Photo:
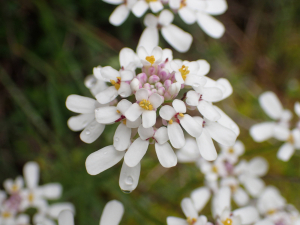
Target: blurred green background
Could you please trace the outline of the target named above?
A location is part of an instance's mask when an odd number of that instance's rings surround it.
[[[61,182],[64,188],[63,201],[73,202],[76,208],[76,224],[97,224],[105,203],[116,198],[125,204],[125,214],[121,224],[165,224],[166,217],[170,215],[183,217],[180,207],[181,199],[189,195],[192,190],[203,185],[203,177],[193,164],[179,164],[176,168],[166,169],[159,165],[154,149],[149,149],[143,160],[140,181],[136,190],[128,195],[121,192],[118,182],[121,163],[97,176],[89,176],[85,169],[85,160],[89,154],[111,143],[114,130],[113,126],[107,129],[100,139],[92,144],[86,144],[80,141],[79,134],[69,130],[66,123],[68,118],[74,114],[65,109],[65,99],[69,94],[91,95],[83,83],[85,76],[92,73],[92,67],[99,65],[110,65],[119,70],[118,55],[121,48],[126,46],[135,49],[141,33],[144,28],[142,21],[131,15],[123,25],[115,27],[108,23],[108,18],[115,7],[98,0],[20,0],[1,1],[0,54],[1,61],[0,76],[0,184],[7,178],[14,178],[22,173],[22,168],[25,162],[33,160],[41,165],[41,184],[52,182]],[[174,57],[188,60],[207,59],[212,68],[208,76],[215,79],[222,77],[228,78],[234,89],[233,95],[218,105],[237,122],[241,129],[240,139],[246,146],[247,152],[243,158],[249,159],[257,155],[264,156],[271,164],[269,173],[264,179],[266,183],[276,185],[288,201],[300,209],[300,201],[298,197],[300,185],[300,166],[298,153],[287,163],[279,161],[275,155],[281,143],[273,140],[260,144],[253,141],[248,133],[248,129],[252,124],[269,119],[258,105],[257,98],[263,91],[272,90],[277,94],[286,108],[293,109],[294,102],[300,99],[300,28],[300,0],[228,0],[229,9],[226,14],[216,17],[226,25],[226,34],[219,40],[214,40],[203,33],[196,23],[191,26],[185,25],[178,16],[173,23],[192,34],[194,39],[191,49],[185,55],[174,51]],[[160,47],[169,47],[161,37]],[[203,212],[210,216],[209,205]]]

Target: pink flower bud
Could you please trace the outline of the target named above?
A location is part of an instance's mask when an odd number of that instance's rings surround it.
[[[157,93],[157,89],[151,89],[152,94],[153,93]]]
[[[148,90],[149,90],[151,89],[151,85],[149,83],[145,83],[143,86],[143,88],[144,88]]]
[[[151,75],[149,78],[149,83],[155,83],[159,81],[161,79],[156,75]]]
[[[167,80],[164,82],[164,86],[167,90],[169,88],[172,83],[171,80]]]
[[[149,67],[148,72],[149,75],[154,75],[156,72],[156,68],[154,66],[150,66],[152,67]]]
[[[162,87],[163,86],[161,82],[157,82],[156,84],[155,82],[155,87],[158,88]]]
[[[145,73],[141,73],[137,75],[137,79],[139,80],[141,84],[144,84],[147,80],[147,75]]]
[[[158,75],[162,81],[163,81],[167,80],[170,76],[170,73],[167,71],[169,70],[163,69],[158,73]]]
[[[157,93],[161,95],[162,96],[163,96],[165,92],[165,88],[163,87],[159,87]]]

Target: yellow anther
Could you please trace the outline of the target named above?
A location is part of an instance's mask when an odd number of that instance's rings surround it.
[[[226,220],[222,221],[223,225],[232,225],[232,219],[228,218]]]
[[[236,192],[237,188],[237,186],[235,185],[230,185],[230,188],[232,193]]]
[[[227,151],[231,154],[235,153],[234,152],[234,150],[235,149],[231,148]]]
[[[150,64],[151,62],[151,66],[155,61],[155,59],[153,55],[151,56],[147,56],[146,59]]]
[[[154,2],[158,1],[156,0],[146,0],[147,3]]]
[[[118,113],[120,113],[120,111],[118,110],[115,111]]]
[[[179,69],[179,73],[180,72],[183,79],[184,80],[186,80],[187,76],[190,72],[188,69],[188,67],[184,65],[181,65],[183,66]]]
[[[12,216],[10,212],[5,211],[2,213],[2,217],[8,219],[6,218],[10,218]]]
[[[187,4],[186,5],[186,0],[182,0],[180,4],[180,9],[186,6]]]
[[[294,144],[295,143],[294,138],[292,134],[290,134],[287,140],[287,142],[292,143],[290,144]]]
[[[122,122],[125,126],[126,124],[126,120],[125,118]]]
[[[214,165],[211,170],[215,173],[218,173],[218,169],[217,166]]]
[[[34,198],[34,196],[31,192],[28,196],[28,200],[29,202],[33,202]]]
[[[142,109],[151,110],[149,111],[153,110],[153,106],[151,104],[149,100],[143,99],[144,100],[140,101],[139,106],[140,104],[140,107],[144,108]]]
[[[272,210],[268,210],[267,213],[267,214],[271,215],[275,213],[277,211],[274,209],[270,209]]]
[[[19,188],[18,187],[15,183],[12,187],[12,191],[14,192],[18,191]]]
[[[173,120],[171,118],[168,122],[169,124],[173,124]]]
[[[187,219],[187,223],[190,225],[192,225],[197,222],[197,219],[196,218],[192,218],[188,217]]]
[[[179,113],[180,118],[181,117],[184,117],[184,114],[183,113]]]
[[[110,80],[111,84],[117,89],[115,90],[119,90],[120,87],[121,77],[117,77],[117,81],[113,80]]]

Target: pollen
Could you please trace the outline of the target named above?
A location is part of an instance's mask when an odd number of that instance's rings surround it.
[[[196,223],[197,221],[197,219],[196,218],[192,218],[188,217],[187,219],[187,223],[190,225],[192,225]]]
[[[215,173],[218,173],[218,169],[217,166],[213,166],[211,170]]]
[[[231,154],[235,153],[234,152],[234,150],[235,149],[231,148],[227,151]]]
[[[290,144],[294,144],[295,143],[294,138],[292,134],[290,134],[287,140],[287,142],[292,143]]]
[[[182,0],[180,4],[180,9],[186,6],[187,4],[186,5],[186,0]]]
[[[119,114],[121,112],[118,110],[115,111]]]
[[[154,64],[155,60],[155,58],[152,54],[152,56],[147,56],[146,59],[150,64],[151,62],[151,65]]]
[[[121,81],[121,77],[117,77],[117,81],[113,80],[110,80],[111,84],[117,89],[115,90],[119,90]]]
[[[34,199],[34,196],[31,192],[28,196],[28,201],[32,203]]]
[[[267,214],[271,215],[275,213],[277,211],[273,209],[270,210],[269,211],[268,209]]]
[[[125,126],[126,124],[126,120],[125,118],[122,122]]]
[[[184,114],[182,113],[177,114],[181,117],[184,117]]]
[[[173,124],[173,120],[171,118],[168,122],[169,124]]]
[[[156,0],[146,0],[147,3],[154,2],[158,1]]]
[[[144,100],[140,101],[139,105],[144,109],[149,110],[153,110],[153,106],[151,104],[149,100],[143,99]]]
[[[12,187],[12,191],[14,192],[18,191],[18,187],[15,183]]]
[[[222,221],[223,225],[232,225],[232,219],[228,218],[226,220]]]
[[[2,213],[2,217],[6,219],[11,217],[12,216],[10,212],[5,211]]]
[[[190,72],[188,69],[188,67],[184,65],[181,65],[183,66],[179,69],[179,73],[180,72],[182,77],[184,81],[186,80],[187,76]]]

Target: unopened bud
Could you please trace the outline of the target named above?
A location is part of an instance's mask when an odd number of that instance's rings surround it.
[[[151,75],[149,78],[149,83],[155,83],[159,81],[161,79],[156,75]]]

